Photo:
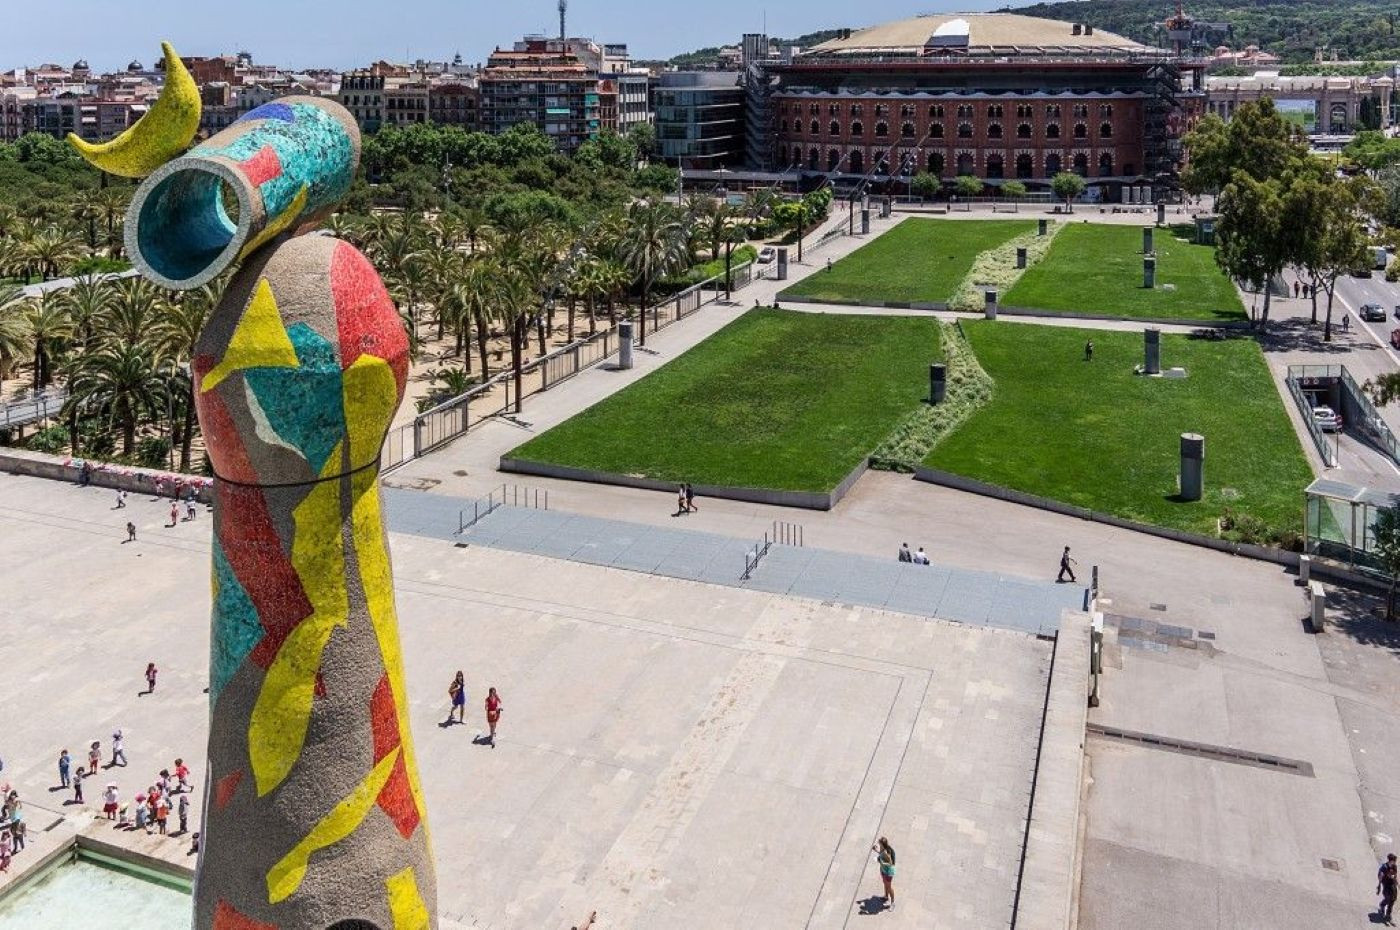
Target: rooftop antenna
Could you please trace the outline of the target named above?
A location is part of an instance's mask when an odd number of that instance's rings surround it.
[[[558,4],[559,20],[559,36],[561,41],[567,40],[566,25],[567,0],[559,0]]]

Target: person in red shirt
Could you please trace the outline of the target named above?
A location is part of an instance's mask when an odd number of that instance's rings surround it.
[[[497,724],[499,720],[502,708],[502,703],[495,687],[490,687],[488,695],[485,700],[485,706],[486,716],[489,728],[489,738],[490,744],[494,749]]]

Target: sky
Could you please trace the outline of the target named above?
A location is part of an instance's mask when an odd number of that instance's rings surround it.
[[[558,33],[557,0],[242,0],[215,3],[208,0],[5,0],[0,32],[0,70],[51,62],[66,66],[83,57],[95,71],[119,70],[134,58],[149,68],[159,56],[159,41],[170,40],[181,55],[212,55],[248,49],[255,61],[289,67],[355,68],[377,60],[448,60],[459,51],[467,63],[482,62],[496,45],[506,46],[526,33]],[[858,27],[930,12],[989,10],[1009,4],[1006,0],[831,0],[753,0],[570,0],[569,34],[628,44],[635,58],[664,58],[702,47],[737,43],[742,32],[763,31],[765,16],[769,35],[792,37],[822,28]]]

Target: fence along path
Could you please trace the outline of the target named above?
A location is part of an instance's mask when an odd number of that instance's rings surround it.
[[[511,411],[517,400],[514,370],[508,368],[467,391],[419,414],[413,422],[390,430],[381,453],[381,471],[389,471],[452,442],[484,420]],[[616,354],[621,344],[618,330],[610,328],[573,342],[522,366],[519,399],[543,392]],[[683,319],[720,298],[725,289],[723,273],[700,282],[652,305],[638,316],[638,323],[650,334]],[[766,269],[756,271],[752,261],[731,268],[731,290],[737,290],[764,276]]]

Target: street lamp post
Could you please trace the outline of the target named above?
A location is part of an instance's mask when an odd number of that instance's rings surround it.
[[[732,238],[726,236],[725,247],[725,298],[726,302],[730,302],[732,297],[731,291],[732,285],[732,252],[733,242]]]

